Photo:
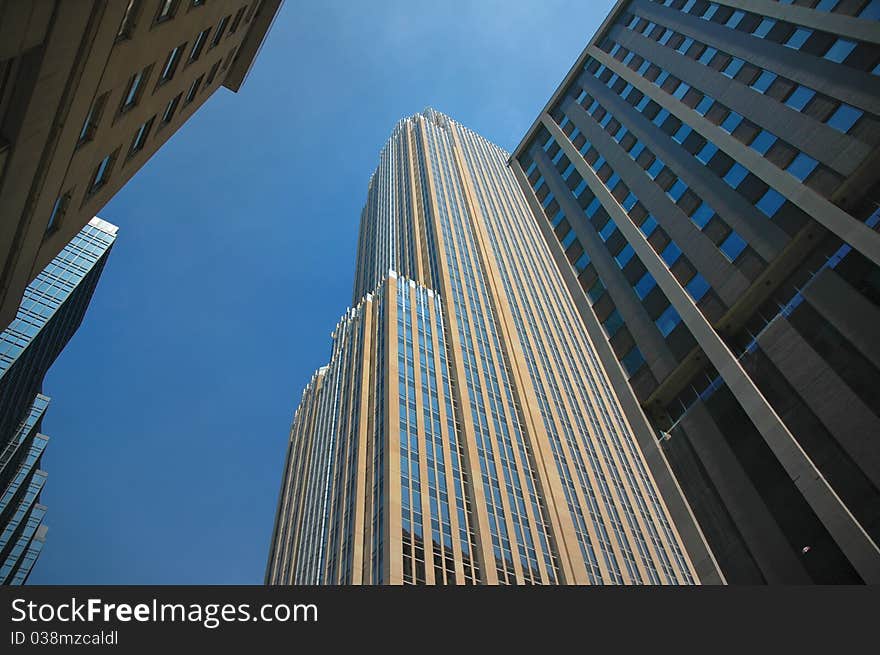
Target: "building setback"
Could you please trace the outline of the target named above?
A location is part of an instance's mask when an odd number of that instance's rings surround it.
[[[880,238],[878,224],[880,153],[880,1],[785,2],[730,0],[635,0],[617,3],[508,162],[525,193],[634,429],[657,435],[727,581],[734,583],[880,583],[880,349]]]
[[[293,421],[266,576],[267,584],[684,584],[722,580],[653,439],[640,444],[622,410],[507,161],[509,154],[441,113],[429,109],[399,122],[380,156],[361,219],[352,307],[335,327],[330,364],[316,372],[303,395]]]
[[[117,227],[94,217],[28,286],[15,319],[0,335],[0,584],[24,584],[45,540],[46,528],[41,524],[46,508],[38,502],[48,474],[40,469],[41,458],[49,438],[41,432],[42,421],[50,400],[41,393],[44,375],[80,326],[116,237]]]
[[[40,0],[0,0],[0,330],[13,319],[26,287],[109,200],[221,85],[236,92],[241,86],[282,0]]]

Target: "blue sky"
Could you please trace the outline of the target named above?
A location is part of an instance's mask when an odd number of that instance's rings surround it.
[[[286,1],[241,92],[219,90],[99,214],[121,230],[83,325],[47,376],[43,391],[53,399],[42,430],[52,438],[42,463],[50,478],[42,500],[48,507],[49,540],[29,582],[33,584],[260,584],[262,580],[291,417],[304,384],[329,355],[330,332],[350,301],[358,222],[370,175],[396,120],[432,105],[508,150],[513,149],[612,6],[611,0],[582,2],[553,0],[444,2],[322,0],[310,3]]]

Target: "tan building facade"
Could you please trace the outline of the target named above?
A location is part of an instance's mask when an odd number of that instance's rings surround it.
[[[430,109],[400,122],[381,154],[362,215],[352,307],[336,327],[330,363],[314,375],[294,416],[266,577],[268,584],[685,584],[723,581],[655,443],[640,444],[624,415],[522,193],[506,163],[509,154],[444,115]]]
[[[0,0],[0,299],[0,326],[6,326],[14,316],[26,286],[159,148],[221,86],[238,91],[279,8],[282,0]]]

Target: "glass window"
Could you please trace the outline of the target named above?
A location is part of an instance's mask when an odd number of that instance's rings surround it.
[[[862,115],[862,111],[842,102],[837,109],[827,120],[827,124],[844,133],[847,133],[855,123]]]
[[[69,192],[58,197],[51,212],[48,223],[46,227],[45,233],[49,234],[57,229],[66,210],[71,196]]]
[[[574,230],[570,230],[567,235],[563,238],[562,243],[563,248],[566,249],[575,241],[576,235]]]
[[[601,279],[597,279],[593,285],[587,293],[587,295],[592,303],[597,302],[601,297],[605,290],[604,284],[602,283]]]
[[[646,238],[650,236],[657,227],[657,223],[655,218],[651,215],[649,215],[640,227],[640,231],[643,233]]]
[[[607,241],[615,230],[616,228],[614,221],[609,219],[606,224],[599,233],[599,234],[603,241]]]
[[[653,277],[649,272],[646,272],[638,281],[634,286],[636,293],[641,300],[644,300],[645,298],[656,285],[656,282]]]
[[[217,30],[211,44],[212,48],[217,46],[220,42],[223,36],[232,15],[228,15],[221,20],[217,28]]]
[[[628,376],[630,377],[638,371],[644,363],[644,359],[639,349],[634,345],[630,350],[620,361]]]
[[[685,287],[686,290],[695,302],[699,302],[709,289],[710,287],[707,281],[700,273],[696,273],[693,278],[689,281]]]
[[[700,206],[691,217],[691,220],[702,229],[706,226],[714,214],[713,209],[704,202]]]
[[[785,198],[771,187],[762,197],[756,204],[759,210],[769,217],[773,217],[778,209],[784,204]]]
[[[700,115],[704,115],[708,112],[714,101],[710,96],[704,96],[700,102],[696,105],[695,109]]]
[[[90,186],[90,192],[94,192],[101,188],[106,183],[109,178],[109,173],[112,161],[112,155],[107,155],[98,165],[93,176],[93,180]]]
[[[628,242],[615,257],[619,267],[623,269],[632,258],[634,254],[634,251],[631,245]]]
[[[169,54],[167,58],[160,78],[160,82],[166,82],[173,78],[177,66],[181,57],[185,44],[175,47]]]
[[[783,45],[798,50],[812,34],[812,30],[799,26]]]
[[[761,130],[749,146],[763,155],[768,151],[777,140],[776,136],[765,130]]]
[[[762,71],[758,78],[750,85],[760,92],[764,93],[775,80],[777,75],[769,71]]]
[[[678,201],[681,196],[688,189],[687,185],[680,180],[676,180],[674,184],[670,188],[667,192],[667,195],[675,201]]]
[[[128,0],[121,24],[117,33],[117,40],[122,40],[130,38],[132,32],[135,24],[135,18],[140,0]]]
[[[708,65],[711,60],[718,51],[714,47],[708,46],[704,51],[699,58],[698,61],[706,65]]]
[[[838,63],[842,63],[846,59],[856,46],[855,42],[840,38],[836,41],[823,56],[827,59]]]
[[[129,109],[135,105],[139,97],[139,93],[144,77],[144,71],[139,71],[131,77],[122,107],[123,110]]]
[[[731,111],[727,118],[722,122],[721,127],[727,131],[727,132],[732,133],[739,125],[743,121],[742,116],[735,112]]]
[[[603,327],[606,333],[609,338],[613,337],[616,333],[623,325],[623,320],[616,307],[607,318],[603,324]]]
[[[799,153],[789,165],[786,170],[795,177],[801,181],[805,180],[817,165],[817,161],[803,153]]]
[[[582,272],[587,266],[590,262],[590,258],[585,251],[575,262],[575,267],[578,272]]]
[[[768,18],[764,18],[754,31],[753,34],[759,37],[764,38],[776,23],[775,19]]]
[[[157,23],[166,20],[167,20],[173,17],[174,10],[177,0],[160,0],[159,11],[156,18]]]
[[[734,57],[721,72],[726,76],[732,79],[738,73],[744,64],[744,61],[738,58]]]
[[[673,242],[671,240],[661,254],[661,256],[667,266],[671,266],[678,260],[682,253],[679,247]]]
[[[666,309],[655,321],[655,323],[664,337],[668,336],[678,324],[681,320],[679,315],[672,305],[669,305]]]
[[[864,5],[858,14],[860,18],[867,19],[880,20],[880,0],[870,0],[865,6]]]
[[[734,162],[730,169],[724,177],[725,182],[733,188],[737,188],[748,173],[747,169],[737,162]]]
[[[815,95],[815,91],[806,87],[799,85],[789,96],[784,103],[794,109],[801,111],[806,105]]]
[[[737,258],[745,248],[747,244],[735,231],[731,231],[727,238],[723,241],[719,247],[720,249],[731,262],[735,261]]]

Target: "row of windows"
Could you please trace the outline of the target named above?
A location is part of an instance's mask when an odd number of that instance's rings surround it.
[[[760,93],[784,103],[789,107],[812,117],[844,133],[849,133],[863,114],[862,110],[818,92],[811,88],[767,70],[673,30],[664,28],[656,42],[718,71],[727,77],[743,84]],[[628,29],[646,35],[654,33],[659,26],[649,20],[635,15],[624,25]],[[626,56],[629,60],[621,59],[627,66],[636,54],[631,52]],[[614,57],[622,46],[615,44],[610,52]],[[833,60],[837,59],[830,50],[825,57]]]
[[[628,102],[682,146],[700,163],[724,180],[770,218],[776,220],[783,214],[786,222],[780,226],[792,235],[801,227],[805,219],[792,203],[788,202],[777,192],[672,114],[627,83],[615,73],[591,58],[586,65],[587,70]],[[837,188],[844,178],[787,142],[728,108],[720,102],[679,80],[649,61],[639,57],[641,61],[635,71],[713,123],[781,169],[828,198]],[[637,64],[638,60],[632,59],[629,64],[630,69]],[[623,60],[622,50],[617,53]]]
[[[880,20],[880,0],[862,0],[862,2],[855,1],[835,0],[794,0],[774,0],[782,4],[790,5],[795,4],[813,9],[817,11],[827,12],[873,20]]]
[[[224,59],[216,61],[207,74],[202,74],[193,81],[186,92],[179,93],[169,101],[160,116],[154,115],[139,125],[133,135],[125,155],[125,161],[131,160],[143,150],[158,118],[160,129],[172,121],[180,106],[185,106],[194,101],[200,90],[213,84],[219,72],[227,70],[238,50],[234,47]],[[221,19],[217,26],[204,29],[198,34],[187,56],[187,66],[198,61],[213,30],[214,35],[210,42],[209,50],[219,45],[224,34],[230,36],[236,32],[248,6],[243,4],[234,16],[230,14]],[[139,105],[154,65],[150,64],[130,77],[117,112],[117,117]],[[107,91],[95,99],[83,123],[77,145],[78,149],[93,140],[100,124],[111,92]],[[87,200],[108,183],[122,148],[118,148],[98,162],[88,183],[83,202]],[[186,41],[170,51],[165,60],[153,92],[172,80],[187,51]],[[73,190],[69,190],[58,196],[52,208],[45,231],[47,237],[57,230],[72,198]],[[119,32],[120,41],[129,38],[136,19],[143,5],[142,0],[129,0]],[[163,22],[173,17],[179,3],[163,1],[157,14],[156,22]],[[247,22],[261,0],[257,0],[251,7]],[[193,6],[205,3],[194,2]]]
[[[828,32],[816,30],[781,20],[703,0],[651,0],[657,4],[671,7],[695,17],[708,21],[818,57],[874,74],[880,76],[880,48],[873,44],[849,40]],[[863,17],[868,18],[877,10],[868,9]]]

